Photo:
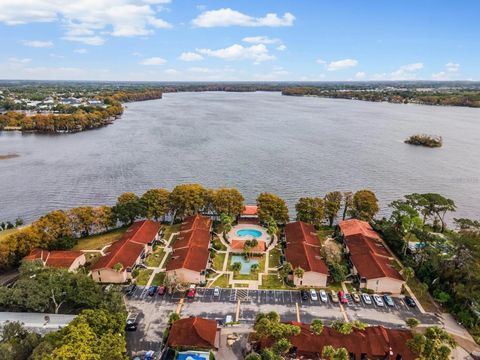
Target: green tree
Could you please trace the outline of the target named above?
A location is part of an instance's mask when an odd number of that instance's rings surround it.
[[[412,317],[406,319],[405,322],[408,327],[412,329],[416,328],[420,323],[421,322],[417,319]]]
[[[289,275],[293,273],[293,267],[290,262],[285,262],[282,267],[281,267],[279,272],[283,279],[287,278]]]
[[[92,207],[78,207],[76,208],[72,208],[68,213],[73,229],[74,233],[80,236],[87,236],[90,234],[91,230],[94,225],[95,221],[95,213]]]
[[[127,192],[122,194],[118,197],[116,205],[112,209],[115,216],[120,222],[126,225],[130,225],[134,223],[135,220],[143,216],[145,212],[144,207],[138,196],[131,192]]]
[[[151,189],[145,192],[141,197],[141,202],[145,210],[145,217],[149,219],[153,219],[158,221],[164,217],[168,213],[169,209],[169,192],[165,189],[159,188],[157,189]]]
[[[242,194],[237,189],[233,188],[220,188],[214,192],[213,197],[213,203],[214,209],[217,214],[225,214],[235,219],[244,209],[244,198]]]
[[[318,319],[314,319],[316,320],[313,320],[310,326],[310,329],[314,335],[320,335],[322,332],[324,328],[324,324],[322,320]]]
[[[262,358],[258,353],[252,352],[253,353],[249,353],[244,359],[245,360],[262,360]]]
[[[18,322],[6,322],[0,330],[0,359],[5,360],[27,360],[41,341],[41,336],[33,332],[27,330]]]
[[[266,313],[261,313],[257,314],[255,323],[254,328],[257,334],[261,338],[271,338],[275,340],[279,340],[280,339],[298,335],[300,332],[300,328],[295,325],[281,323],[278,313],[274,312]]]
[[[285,338],[281,338],[274,343],[272,347],[273,352],[278,355],[284,355],[288,353],[292,346],[291,342],[287,339]]]
[[[354,193],[353,199],[352,208],[350,212],[351,216],[358,219],[367,221],[371,221],[379,210],[378,201],[375,195],[372,191],[368,190],[361,190]]]
[[[344,348],[335,348],[331,345],[327,345],[323,347],[322,352],[322,358],[330,360],[348,360],[350,359],[350,355],[348,351]]]
[[[437,193],[427,193],[423,194],[413,193],[405,196],[406,200],[409,204],[420,212],[423,216],[423,222],[425,223],[428,218],[432,218],[434,226],[438,221],[442,224],[441,225],[440,231],[443,232],[445,228],[445,223],[444,219],[447,212],[453,212],[456,210],[456,206],[453,200],[447,198]]]
[[[296,267],[294,270],[294,276],[299,279],[303,279],[303,278],[305,271],[304,269],[300,267]]]
[[[276,223],[281,224],[287,223],[289,219],[288,214],[288,209],[285,201],[276,195],[269,193],[261,193],[257,198],[258,214],[259,220],[263,223],[267,223],[271,217],[274,219]]]
[[[205,208],[208,204],[208,190],[199,184],[182,184],[176,186],[169,195],[170,208],[173,214],[173,220],[177,217],[184,218],[183,217],[197,214]]]
[[[353,204],[353,194],[351,191],[347,191],[343,193],[343,203],[344,203],[342,216],[342,220],[345,220],[346,216],[348,212],[351,208]]]
[[[239,262],[234,262],[232,265],[232,270],[234,273],[238,273],[241,269],[241,263]]]
[[[407,342],[407,345],[418,355],[418,359],[423,360],[449,360],[451,351],[456,347],[456,343],[452,336],[445,331],[445,330],[435,326],[427,328],[424,334],[415,333],[412,339]]]
[[[409,267],[404,267],[402,270],[402,274],[404,278],[407,282],[415,276],[415,272],[413,268]]]
[[[324,201],[325,211],[325,216],[329,223],[329,226],[332,227],[334,221],[337,216],[339,210],[340,210],[342,198],[342,193],[338,191],[333,191],[335,192],[330,192],[326,194]]]
[[[225,237],[225,234],[229,232],[232,229],[234,220],[233,219],[231,216],[224,213],[221,213],[220,216],[220,221],[223,227],[223,234]]]
[[[320,226],[323,221],[325,212],[324,211],[324,199],[317,197],[301,197],[295,206],[297,214],[297,221],[302,221],[316,226]]]
[[[278,227],[277,222],[272,218],[274,217],[270,217],[266,220],[267,232],[271,237],[277,235],[278,231]]]
[[[329,262],[328,265],[330,275],[333,281],[333,282],[337,283],[341,282],[345,280],[348,274],[348,269],[344,264],[336,262]]]
[[[341,320],[336,320],[332,322],[331,327],[333,329],[342,334],[347,335],[353,332],[354,326],[352,323],[340,321]]]

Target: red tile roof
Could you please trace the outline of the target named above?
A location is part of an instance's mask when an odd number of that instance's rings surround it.
[[[46,262],[47,267],[48,266],[62,268],[70,268],[75,261],[80,257],[85,255],[80,251],[51,251]]]
[[[266,244],[264,240],[256,240],[258,241],[258,245],[251,249],[251,252],[265,252],[266,248]],[[243,245],[244,247],[245,240],[232,240],[231,243],[231,248],[234,250],[243,250]]]
[[[287,224],[285,228],[285,233],[287,245],[285,251],[286,260],[291,263],[294,268],[300,267],[306,271],[311,271],[324,274],[328,274],[328,269],[320,254],[320,241],[316,234],[314,226],[300,221]]]
[[[83,256],[83,253],[80,251],[50,251],[42,249],[36,248],[31,251],[29,255],[25,256],[24,259],[28,261],[41,260],[47,266],[61,268],[70,268],[70,267],[78,257]]]
[[[359,235],[359,234],[375,239],[380,239],[380,236],[373,229],[368,222],[356,219],[350,219],[339,222],[339,226],[342,233],[345,237],[353,235]]]
[[[340,222],[339,226],[344,236],[345,243],[348,248],[351,255],[351,260],[356,269],[361,277],[368,279],[382,278],[386,277],[402,281],[404,280],[400,273],[396,269],[392,267],[393,256],[383,244],[379,235],[371,227],[367,222],[353,219]]]
[[[300,335],[289,337],[293,346],[297,351],[297,355],[301,356],[317,358],[322,352],[324,346],[331,345],[335,348],[345,347],[348,352],[355,354],[355,359],[360,359],[362,354],[366,354],[369,359],[386,359],[395,360],[399,354],[403,360],[414,360],[416,357],[406,344],[408,340],[412,338],[411,332],[407,330],[393,329],[388,329],[381,326],[372,326],[362,330],[354,329],[349,335],[344,335],[329,327],[325,327],[320,335],[313,334],[310,330],[311,325],[293,322],[291,324],[298,325],[301,329]],[[269,346],[272,341],[268,339],[262,343],[262,346]],[[391,351],[393,355],[386,356]]]
[[[249,216],[253,216],[257,215],[257,213],[258,207],[255,205],[245,205],[244,211],[243,211],[241,215]]]
[[[188,347],[204,349],[216,349],[217,323],[215,320],[210,320],[197,317],[192,317],[178,320],[173,323],[168,336],[167,344],[172,347]]]
[[[149,220],[145,220],[134,223],[123,235],[120,240],[113,243],[107,250],[107,254],[99,259],[97,263],[93,266],[92,270],[96,270],[104,268],[111,268],[118,263],[122,264],[123,269],[134,267],[136,261],[145,249],[145,245],[153,241],[161,227],[159,223]]]
[[[171,257],[166,266],[167,271],[180,269],[183,268],[199,272],[206,269],[209,257],[209,250],[208,250],[211,238],[210,229],[212,223],[211,218],[199,215],[195,215],[186,219],[186,221],[182,224],[180,233],[177,238],[173,246],[173,252]]]

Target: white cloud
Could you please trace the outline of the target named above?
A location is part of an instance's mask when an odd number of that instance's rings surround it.
[[[78,48],[80,49],[75,49],[74,52],[80,54],[85,54],[89,51],[87,49],[83,48]]]
[[[180,73],[180,72],[174,69],[166,69],[164,72],[165,74],[170,75],[175,75]]]
[[[143,55],[139,52],[133,52],[132,55],[136,57],[142,57]]]
[[[192,24],[197,27],[223,27],[234,26],[257,27],[271,27],[292,26],[295,19],[294,15],[288,12],[280,17],[275,13],[269,13],[262,17],[253,17],[232,9],[230,8],[222,8],[222,9],[206,11],[202,13],[192,21]]]
[[[235,44],[229,47],[215,50],[209,49],[197,49],[197,52],[207,56],[219,58],[227,60],[236,60],[247,59],[254,60],[255,63],[259,63],[261,62],[276,59],[273,55],[269,54],[267,47],[263,44],[253,45],[249,47],[245,47],[239,44]]]
[[[155,66],[162,65],[166,63],[166,60],[160,57],[150,57],[152,58],[147,58],[141,61],[140,64],[142,65],[151,66]]]
[[[413,64],[408,64],[400,66],[399,69],[398,69],[390,74],[390,79],[393,80],[413,80],[417,78],[417,76],[416,72],[424,68],[424,67],[423,63],[411,63]]]
[[[10,57],[8,60],[10,64],[27,64],[31,62],[31,59],[29,58],[22,58]]]
[[[188,62],[204,60],[203,56],[197,53],[193,52],[183,52],[179,57],[180,60]]]
[[[364,72],[358,72],[355,74],[355,78],[358,80],[361,80],[366,78],[367,74]]]
[[[54,46],[53,42],[51,41],[30,40],[29,40],[25,40],[21,41],[21,43],[26,46],[36,48],[50,48]]]
[[[143,36],[151,34],[154,28],[167,28],[172,26],[164,20],[157,17],[157,13],[151,4],[165,3],[165,1],[157,0],[148,0],[141,3],[135,0],[38,0],[1,0],[0,5],[0,22],[9,25],[15,25],[36,22],[50,22],[59,21],[65,30],[64,39],[81,42],[90,45],[102,45],[105,41],[105,35],[118,36]]]
[[[432,74],[432,79],[435,80],[440,81],[445,80],[449,80],[449,74],[443,71],[440,72]]]
[[[327,62],[325,60],[321,59],[317,59],[316,62],[317,63],[323,65],[325,65]]]
[[[267,36],[254,36],[252,37],[245,37],[241,40],[244,42],[255,44],[280,44],[281,42],[281,40],[276,38],[270,38]]]
[[[284,51],[288,48],[283,44],[280,45],[275,49],[279,51]]]
[[[330,71],[334,71],[341,70],[357,66],[358,65],[358,61],[354,59],[341,59],[343,60],[334,61],[330,62],[327,66],[327,70]]]
[[[460,64],[456,63],[448,62],[450,63],[445,64],[446,70],[449,72],[458,72],[459,68],[460,68]]]
[[[143,0],[144,3],[151,4],[156,4],[160,5],[167,4],[171,3],[171,0]]]

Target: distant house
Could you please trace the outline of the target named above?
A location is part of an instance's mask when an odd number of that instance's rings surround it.
[[[339,226],[340,230],[340,234],[345,246],[346,252],[349,257],[353,273],[358,279],[360,287],[368,288],[376,292],[386,292],[396,294],[401,293],[403,285],[405,281],[397,269],[393,267],[394,258],[387,248],[383,244],[379,235],[371,227],[368,222],[355,219],[351,219],[340,222]]]
[[[243,212],[239,215],[238,220],[239,223],[249,223],[253,222],[254,223],[258,222],[258,207],[255,205],[245,205]]]
[[[354,329],[349,335],[344,335],[329,327],[325,327],[320,335],[315,335],[310,329],[310,325],[296,322],[289,323],[299,326],[301,330],[300,334],[289,338],[292,345],[292,350],[296,352],[297,358],[301,358],[316,359],[320,358],[324,347],[330,345],[336,348],[345,348],[350,354],[350,359],[395,360],[415,360],[417,357],[410,349],[407,344],[408,340],[412,339],[411,331],[398,329],[390,329],[379,326],[372,326],[368,327],[364,330]],[[261,347],[270,347],[273,340],[268,339],[262,342]]]
[[[325,287],[327,283],[328,272],[328,268],[321,256],[320,249],[320,241],[316,233],[314,226],[300,221],[289,223],[285,226],[285,235],[286,241],[285,256],[287,261],[291,264],[294,269],[299,267],[304,270],[303,278],[299,278],[294,275],[294,284],[297,286],[306,286]]]
[[[31,251],[30,254],[23,258],[24,261],[37,261],[41,262],[44,266],[62,268],[66,269],[72,272],[76,271],[79,267],[84,265],[86,261],[85,255],[79,251],[50,251],[36,248]]]
[[[209,261],[209,248],[211,237],[211,232],[212,220],[208,217],[199,215],[195,215],[185,219],[180,228],[179,234],[172,247],[173,250],[169,261],[166,266],[166,273],[168,277],[175,278],[177,282],[199,283],[205,281],[205,274]]]
[[[150,220],[145,220],[133,223],[128,229],[119,240],[113,243],[107,250],[107,254],[99,259],[92,269],[92,277],[95,281],[105,283],[123,283],[132,277],[132,272],[135,267],[143,262],[146,256],[150,253],[155,242],[159,241],[161,225],[157,222]]]
[[[205,350],[217,350],[219,346],[220,333],[220,329],[217,328],[217,323],[215,320],[211,320],[198,317],[192,317],[178,320],[173,323],[168,336],[167,345],[173,348]]]

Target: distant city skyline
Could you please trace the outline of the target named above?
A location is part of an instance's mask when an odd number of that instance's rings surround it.
[[[1,0],[0,5],[0,37],[3,43],[0,58],[0,79],[160,81],[353,81],[388,80],[480,80],[480,47],[478,15],[480,11],[480,3],[471,1],[385,1],[381,0],[315,1],[249,1],[123,0],[34,0]]]

